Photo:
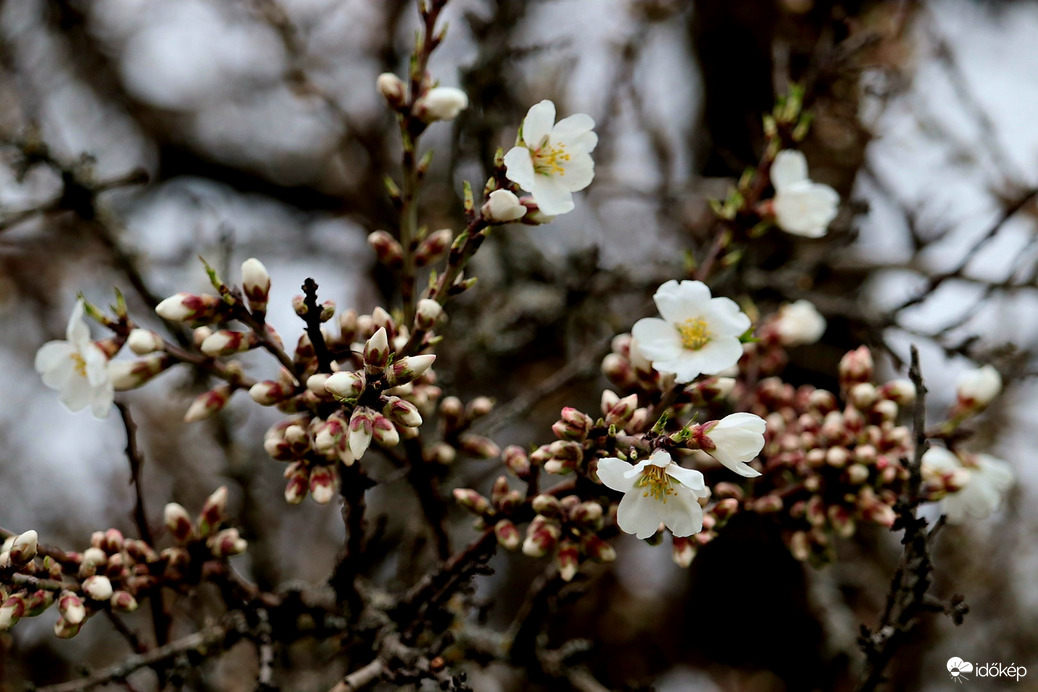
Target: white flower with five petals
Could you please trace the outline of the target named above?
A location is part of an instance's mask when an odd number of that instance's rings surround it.
[[[703,282],[670,280],[659,287],[653,298],[662,318],[643,318],[633,325],[632,334],[640,354],[650,361],[657,372],[674,374],[678,383],[688,383],[701,374],[716,374],[736,364],[744,351],[739,337],[750,328],[751,322],[734,301],[727,298],[712,298],[710,290]]]
[[[594,163],[590,155],[597,143],[597,135],[593,132],[594,120],[586,114],[575,114],[555,123],[556,109],[552,101],[544,100],[530,108],[521,128],[519,144],[506,153],[504,160],[507,178],[530,192],[542,213],[551,216],[567,213],[574,208],[572,193],[587,188],[594,176]]]
[[[598,475],[603,484],[610,488],[624,493],[617,512],[617,523],[622,530],[641,539],[652,537],[662,522],[677,537],[690,536],[702,530],[703,513],[697,499],[709,497],[710,491],[706,488],[703,475],[698,471],[682,467],[673,461],[669,453],[658,449],[649,458],[634,465],[617,458],[605,458],[598,461]]]
[[[79,299],[74,308],[67,327],[67,340],[57,340],[46,343],[36,353],[34,366],[48,387],[58,390],[60,401],[73,412],[89,407],[96,418],[106,418],[113,403],[114,391],[108,368],[108,358],[104,351],[91,340],[88,327],[84,320],[84,303]]]
[[[951,524],[963,524],[968,518],[981,519],[989,516],[997,510],[1007,492],[1014,482],[1014,475],[1009,463],[986,454],[967,455],[963,458],[942,447],[931,447],[922,456],[922,473],[924,477],[942,474],[954,474],[956,484],[961,484],[961,490],[947,494],[942,501],[942,510]]]
[[[816,183],[809,179],[806,159],[800,151],[785,150],[778,153],[771,168],[770,176],[775,192],[773,207],[777,225],[788,233],[816,239],[825,235],[829,224],[836,216],[840,199],[838,193],[827,185]]]

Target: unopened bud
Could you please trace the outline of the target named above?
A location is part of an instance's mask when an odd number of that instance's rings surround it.
[[[173,365],[176,361],[165,353],[151,355],[141,359],[130,361],[115,361],[108,364],[109,376],[116,391],[125,391],[137,388],[145,384],[158,374]]]
[[[392,268],[398,268],[402,266],[403,258],[403,250],[399,242],[392,237],[389,233],[383,230],[378,230],[373,232],[369,235],[367,240],[369,245],[375,253],[377,260],[382,264]]]
[[[531,503],[532,508],[535,513],[549,517],[558,517],[562,511],[562,506],[560,500],[555,496],[543,493],[534,497]]]
[[[257,258],[249,258],[241,265],[242,281],[242,290],[249,303],[249,306],[253,312],[265,312],[268,301],[271,282],[269,273],[263,264]]]
[[[86,609],[81,598],[76,593],[67,590],[62,592],[57,601],[58,605],[58,609],[62,616],[72,625],[79,625],[86,619]]]
[[[393,73],[386,72],[379,75],[376,81],[376,85],[379,92],[383,97],[391,108],[398,109],[404,105],[406,100],[406,90],[403,81]]]
[[[508,550],[514,550],[518,548],[522,542],[521,534],[515,524],[510,520],[506,519],[502,519],[495,524],[494,529],[495,535],[500,545]]]
[[[363,374],[358,372],[341,371],[333,374],[324,381],[324,389],[340,400],[356,399],[364,391],[365,385],[365,378]]]
[[[207,498],[200,513],[198,525],[198,535],[203,538],[208,536],[220,525],[226,520],[226,509],[228,498],[228,490],[226,486],[221,486]]]
[[[309,473],[304,465],[300,464],[292,464],[286,469],[285,476],[287,480],[284,495],[286,501],[290,504],[299,504],[307,494],[309,487]]]
[[[967,371],[961,374],[958,379],[956,393],[959,407],[969,410],[980,410],[987,407],[996,396],[1001,392],[1003,384],[1001,374],[992,365],[986,365],[980,368]]]
[[[187,423],[196,422],[211,417],[224,408],[229,401],[232,391],[230,385],[223,383],[195,398],[185,414],[183,421]]]
[[[873,360],[868,346],[862,346],[857,349],[849,352],[843,356],[839,364],[839,375],[841,384],[845,387],[849,387],[857,383],[867,382],[871,380],[873,371]]]
[[[901,379],[888,382],[879,387],[878,393],[881,398],[892,401],[900,406],[910,406],[915,400],[916,393],[914,384],[908,380]]]
[[[366,407],[357,406],[351,417],[349,427],[349,447],[354,459],[360,459],[366,451],[372,440],[374,412]]]
[[[150,330],[138,328],[132,330],[129,334],[126,342],[131,351],[139,355],[145,355],[164,349],[164,341],[158,334]]]
[[[453,233],[451,229],[441,229],[428,235],[420,244],[415,255],[415,259],[417,267],[423,267],[436,261],[442,257],[451,246],[453,239]]]
[[[554,548],[562,529],[555,523],[538,516],[528,526],[526,538],[523,543],[522,552],[529,557],[542,557]]]
[[[259,337],[253,332],[243,332],[227,329],[222,329],[214,332],[202,342],[200,349],[203,353],[211,357],[229,356],[249,350],[259,345]]]
[[[422,425],[423,420],[416,406],[410,402],[396,397],[385,397],[386,402],[382,410],[383,415],[384,415],[397,424],[405,427],[416,428]]]
[[[521,204],[518,197],[513,193],[507,190],[500,189],[491,192],[487,200],[482,207],[481,212],[483,219],[492,224],[502,224],[511,222],[519,219],[527,212],[526,207]]]
[[[586,534],[582,541],[582,548],[586,556],[595,562],[604,563],[614,562],[617,556],[615,550],[611,544],[599,537],[593,534]]]
[[[428,331],[432,329],[443,312],[442,306],[436,300],[428,299],[422,299],[417,304],[415,316],[415,329],[423,331]]]
[[[19,535],[15,538],[9,551],[12,564],[17,567],[27,564],[35,558],[37,554],[38,544],[38,533],[34,530],[29,530]]]
[[[234,528],[229,528],[221,531],[209,538],[206,543],[214,557],[219,558],[229,557],[243,553],[247,548],[247,541],[241,538],[238,529]]]
[[[388,338],[385,328],[380,327],[366,343],[364,348],[363,355],[367,372],[372,373],[377,372],[385,367],[388,360],[389,352]]]
[[[397,445],[400,440],[400,436],[394,424],[387,417],[377,413],[374,416],[372,426],[372,436],[376,443],[385,448],[391,448]]]
[[[520,446],[512,445],[505,448],[502,453],[502,461],[509,470],[518,477],[523,478],[527,476],[530,471],[530,463],[526,452]]]
[[[194,532],[194,526],[190,515],[184,507],[177,503],[171,502],[166,505],[164,511],[164,520],[166,526],[174,540],[179,543],[184,543],[188,541]]]
[[[618,401],[618,403],[605,415],[605,421],[607,425],[614,425],[620,428],[625,427],[630,421],[637,406],[637,394],[632,394]]]
[[[500,454],[500,448],[492,441],[485,437],[469,433],[461,435],[459,439],[459,449],[466,454],[477,459],[490,459],[496,457]]]
[[[311,471],[309,477],[309,487],[310,493],[314,501],[319,504],[327,504],[333,497],[335,493],[335,476],[330,467],[324,466],[316,466]]]
[[[194,294],[182,292],[161,301],[155,308],[157,314],[164,319],[174,322],[195,322],[204,323],[212,321],[223,302],[221,297],[208,294]]]
[[[490,509],[490,502],[475,490],[467,488],[457,488],[453,490],[453,495],[457,503],[464,508],[480,516],[485,515]]]
[[[556,555],[556,564],[559,570],[559,574],[563,581],[571,581],[577,573],[579,565],[579,551],[576,544],[568,540],[564,540],[560,542]]]
[[[108,577],[101,575],[94,575],[86,579],[82,585],[84,591],[89,598],[98,601],[106,601],[113,595],[113,587]]]
[[[672,559],[679,567],[688,568],[696,555],[697,547],[695,543],[692,539],[681,537],[674,537],[672,547]]]
[[[390,388],[409,383],[425,374],[435,361],[436,355],[428,354],[401,358],[385,370],[386,386]]]
[[[562,411],[560,420],[555,423],[552,427],[554,434],[560,439],[564,440],[583,441],[586,437],[592,426],[593,422],[590,416],[572,407],[564,407]]]
[[[120,612],[134,612],[138,607],[138,603],[132,594],[126,591],[115,591],[110,599],[110,603],[113,609]]]

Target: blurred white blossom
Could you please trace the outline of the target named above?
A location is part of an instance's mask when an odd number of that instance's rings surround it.
[[[941,474],[954,476],[956,485],[962,485],[960,490],[948,493],[941,502],[942,510],[951,524],[963,524],[968,518],[981,519],[988,517],[998,509],[1005,495],[1014,482],[1014,476],[1010,464],[987,454],[966,455],[965,459],[943,447],[932,447],[924,453],[922,460],[924,477]]]
[[[84,319],[84,303],[79,299],[74,308],[67,327],[67,340],[50,341],[39,348],[35,357],[35,368],[42,376],[43,381],[48,387],[58,390],[60,400],[73,412],[89,407],[96,418],[106,418],[113,403],[114,391],[108,368],[108,358],[104,351],[91,340],[88,327]]]
[[[786,232],[805,237],[817,238],[825,235],[829,224],[836,216],[840,199],[838,193],[827,185],[813,182],[809,179],[806,159],[800,151],[786,150],[778,153],[771,169],[771,181],[775,191],[773,206],[777,224]]]
[[[775,319],[774,327],[781,343],[786,346],[794,346],[810,344],[816,342],[824,334],[826,327],[826,321],[811,302],[806,300],[799,300],[792,303],[785,303],[780,307]]]

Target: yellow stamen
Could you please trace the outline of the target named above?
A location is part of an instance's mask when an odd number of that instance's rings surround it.
[[[681,337],[683,347],[692,350],[698,350],[703,347],[711,340],[712,336],[706,320],[700,317],[686,319],[677,329]]]
[[[570,161],[571,156],[566,150],[566,145],[562,143],[552,143],[546,135],[536,150],[532,151],[532,156],[535,173],[545,175],[565,175],[564,163]]]
[[[655,499],[666,503],[669,495],[676,495],[676,491],[672,486],[674,481],[670,476],[666,474],[665,467],[649,465],[644,470],[640,478],[636,483],[636,487],[644,488],[643,497],[648,497],[650,494]]]
[[[78,375],[85,378],[87,376],[86,369],[86,362],[82,355],[78,353],[74,353],[69,357],[75,362],[75,370]]]

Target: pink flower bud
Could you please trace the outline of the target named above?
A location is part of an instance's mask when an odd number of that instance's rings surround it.
[[[54,627],[54,633],[58,638],[65,639],[69,639],[77,635],[81,628],[81,623],[71,623],[64,617],[60,617]]]
[[[443,312],[442,306],[436,300],[428,299],[423,299],[418,302],[416,309],[414,326],[416,330],[424,331],[428,331],[432,329]]]
[[[394,239],[389,233],[383,230],[378,230],[370,233],[367,239],[369,245],[375,253],[377,260],[382,264],[392,268],[399,268],[403,262],[403,250],[399,242]]]
[[[406,103],[406,89],[402,80],[394,74],[386,72],[379,75],[376,81],[377,89],[389,106],[395,110],[400,108]]]
[[[0,608],[0,632],[9,629],[24,615],[26,610],[24,598],[22,594],[13,594],[4,600]]]
[[[557,541],[561,534],[561,529],[559,525],[539,515],[528,526],[526,538],[523,543],[522,552],[529,557],[541,557],[545,555],[555,547]]]
[[[145,384],[158,374],[177,362],[165,353],[158,353],[141,359],[130,361],[115,361],[108,364],[109,376],[116,391],[125,391],[137,388]]]
[[[132,330],[129,334],[126,342],[131,351],[138,355],[145,355],[164,349],[164,341],[158,334],[150,330],[138,328]]]
[[[86,609],[81,598],[75,593],[66,589],[61,594],[57,601],[59,611],[68,622],[73,625],[78,625],[84,621],[86,617]]]
[[[466,454],[476,459],[491,459],[497,457],[500,453],[500,448],[492,441],[485,437],[479,435],[468,433],[460,435],[459,442],[459,449]]]
[[[264,406],[271,406],[290,397],[294,393],[279,382],[271,380],[259,381],[249,389],[249,396],[258,404]]]
[[[243,553],[247,548],[247,541],[241,538],[238,529],[234,528],[229,528],[221,531],[209,538],[206,543],[214,557],[219,558],[229,557]]]
[[[568,540],[562,540],[559,545],[556,555],[556,564],[559,570],[559,574],[563,581],[571,581],[577,573],[579,565],[579,551],[576,544]]]
[[[285,476],[287,480],[284,494],[286,502],[290,504],[299,504],[305,497],[309,488],[309,473],[305,466],[301,464],[292,464],[286,469]]]
[[[257,258],[249,258],[241,265],[242,281],[242,292],[248,300],[250,309],[254,312],[262,312],[266,310],[271,284],[271,278],[265,266]]]
[[[601,367],[602,373],[613,383],[622,389],[627,389],[635,385],[637,380],[630,363],[628,359],[614,353],[610,353],[605,356],[602,362]]]
[[[980,368],[964,372],[957,380],[957,404],[959,408],[969,411],[976,411],[986,408],[991,402],[1001,392],[1003,384],[1000,373],[992,365],[986,365]]]
[[[11,563],[17,567],[27,564],[35,558],[37,554],[38,544],[38,533],[34,530],[30,530],[16,536],[9,550]]]
[[[184,423],[196,422],[211,417],[224,408],[229,401],[232,390],[229,384],[221,383],[212,389],[196,397],[185,414]]]
[[[426,266],[436,261],[442,257],[451,246],[453,239],[453,233],[451,229],[441,229],[428,235],[420,244],[415,255],[416,266],[421,267]]]
[[[360,396],[365,387],[365,378],[362,373],[356,372],[341,371],[331,375],[324,383],[324,389],[336,397],[343,400],[354,399]]]
[[[366,343],[363,352],[363,356],[366,367],[366,372],[371,373],[377,372],[385,367],[388,360],[389,352],[388,337],[385,328],[380,327]]]
[[[190,515],[184,507],[177,503],[171,502],[166,505],[164,511],[164,520],[166,526],[174,540],[179,543],[184,543],[191,539],[194,532],[194,526]]]
[[[314,501],[319,504],[327,504],[334,496],[336,487],[335,476],[330,467],[324,466],[316,466],[311,470],[309,478],[309,490]]]
[[[871,381],[873,371],[873,360],[868,346],[862,346],[857,349],[849,352],[841,359],[838,370],[841,384],[848,388],[854,384]]]
[[[108,577],[100,575],[94,575],[86,579],[82,585],[84,591],[89,598],[98,601],[106,601],[113,595],[113,587]]]
[[[914,384],[908,380],[901,379],[888,382],[880,386],[878,390],[878,394],[880,398],[892,401],[900,406],[909,406],[913,404],[915,400],[916,393]]]
[[[221,486],[207,498],[200,513],[198,523],[198,536],[204,538],[208,536],[226,520],[226,509],[228,498],[228,490],[226,486]]]
[[[202,342],[200,349],[203,353],[211,357],[218,357],[231,355],[249,350],[259,345],[259,339],[254,332],[243,332],[227,329],[221,329],[212,333]]]
[[[374,411],[365,407],[357,407],[351,417],[349,427],[349,447],[354,459],[360,459],[370,444],[372,438]]]
[[[613,546],[601,538],[593,534],[586,534],[583,538],[581,547],[585,555],[590,559],[599,563],[609,563],[615,561],[617,555]]]
[[[401,358],[385,371],[386,387],[394,387],[409,383],[425,374],[435,361],[436,355],[428,354]]]
[[[502,519],[496,523],[494,527],[495,535],[500,545],[508,550],[514,550],[518,548],[522,542],[522,538],[518,529],[514,523],[507,519]]]
[[[526,452],[520,447],[516,445],[512,445],[505,448],[502,453],[502,461],[509,470],[518,477],[523,478],[530,472],[530,463]]]
[[[637,394],[631,394],[618,402],[610,411],[606,413],[605,419],[606,425],[614,425],[622,429],[631,419],[637,406]]]
[[[385,397],[385,404],[383,408],[382,413],[391,420],[399,425],[412,428],[416,428],[422,425],[422,418],[416,406],[408,401],[395,397]]]
[[[692,539],[681,537],[674,537],[672,545],[672,560],[680,567],[685,568],[689,567],[695,556],[697,551],[696,543]]]
[[[477,515],[482,516],[486,514],[490,511],[490,502],[475,490],[467,488],[455,488],[453,491],[453,496],[458,504],[464,508]]]
[[[552,427],[554,434],[560,439],[564,440],[583,441],[586,437],[592,426],[593,422],[589,416],[572,407],[567,407],[562,410],[561,418]]]
[[[119,590],[114,592],[110,600],[110,603],[113,609],[120,612],[134,612],[138,607],[138,603],[132,594],[126,591]]]
[[[536,514],[548,517],[557,517],[561,515],[562,509],[561,503],[557,497],[544,493],[534,497],[531,503],[532,508]]]
[[[397,445],[400,440],[400,436],[394,424],[387,418],[381,414],[375,413],[372,425],[372,436],[376,443],[385,448],[391,448]]]
[[[174,322],[195,322],[204,323],[212,321],[220,308],[224,303],[220,296],[205,294],[198,295],[185,292],[181,292],[162,301],[155,308],[157,314],[164,319]]]

